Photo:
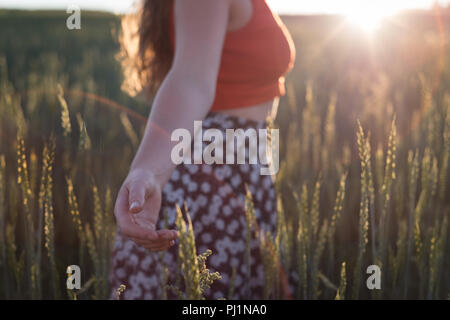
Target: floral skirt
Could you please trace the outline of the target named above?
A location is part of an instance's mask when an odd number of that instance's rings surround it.
[[[159,228],[164,226],[163,213],[167,214],[168,229],[175,229],[176,205],[183,209],[186,203],[194,230],[197,254],[202,254],[209,248],[212,252],[205,263],[210,272],[219,272],[222,278],[214,282],[204,295],[208,299],[230,298],[235,299],[263,299],[264,273],[258,241],[253,237],[251,244],[251,279],[248,279],[246,259],[246,230],[245,207],[246,184],[253,197],[256,221],[260,230],[274,232],[276,220],[276,196],[272,176],[260,174],[261,164],[249,164],[247,151],[245,164],[181,164],[177,166],[170,179],[163,189],[162,204]],[[115,298],[117,289],[122,284],[126,286],[125,291],[120,295],[121,299],[174,299],[178,297],[170,290],[166,291],[163,284],[174,286],[180,285],[179,276],[181,272],[177,262],[178,250],[178,243],[162,253],[149,251],[122,235],[118,229],[113,250],[110,273],[111,298]],[[211,128],[218,129],[225,135],[225,129],[264,129],[267,124],[263,121],[259,122],[219,113],[210,112],[202,123],[202,130]],[[163,267],[168,268],[168,272],[163,272]],[[203,142],[203,148],[210,143]]]

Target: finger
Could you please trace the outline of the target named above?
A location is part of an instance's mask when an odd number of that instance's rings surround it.
[[[175,244],[171,242],[167,242],[162,244],[155,245],[157,244],[152,243],[144,242],[140,240],[133,240],[136,244],[147,249],[152,251],[156,251],[167,250]]]
[[[157,233],[153,230],[139,226],[139,225],[132,222],[131,217],[125,218],[124,216],[119,222],[123,234],[129,237],[131,237],[138,238],[142,240],[153,240],[158,239],[158,237]],[[132,214],[127,214],[130,215]]]
[[[175,245],[175,241],[174,240],[170,240],[170,241],[162,243],[163,244],[157,244],[151,245],[148,247],[155,249],[161,248],[165,248],[167,249]]]
[[[157,231],[156,232],[158,237],[155,239],[142,239],[134,237],[130,237],[130,239],[136,242],[135,240],[138,240],[142,242],[146,245],[152,245],[150,244],[157,245],[166,244],[177,239],[178,235],[177,231],[175,230],[159,230]]]
[[[157,230],[158,237],[163,239],[170,240],[174,240],[178,238],[178,232],[175,230],[168,230],[164,229],[166,230]]]
[[[130,239],[136,243],[142,246],[149,247],[153,247],[170,246],[172,242],[173,244],[174,242],[174,240],[166,240],[162,239],[158,240],[145,240],[131,237]]]
[[[165,246],[150,247],[146,248],[148,249],[155,252],[161,251],[165,251],[169,249],[172,246],[167,245]]]
[[[144,241],[137,239],[132,239],[136,244],[142,247],[149,249],[149,250],[154,248],[158,248],[163,247],[168,245],[166,244],[167,245],[162,244],[156,245],[152,243]]]
[[[131,216],[128,209],[128,196],[126,188],[122,188],[119,192],[116,203],[115,208],[115,216],[118,224],[123,234],[128,237],[132,237],[141,239],[145,240],[152,239],[157,239],[158,237],[157,233],[153,230],[139,226],[132,221]]]
[[[133,182],[128,186],[129,194],[129,211],[132,213],[137,213],[141,211],[142,211],[145,201],[145,199],[147,191],[147,187],[145,183],[141,182]]]

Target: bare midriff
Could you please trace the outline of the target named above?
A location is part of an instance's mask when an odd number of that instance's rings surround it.
[[[274,99],[258,104],[250,106],[242,107],[235,109],[213,110],[216,112],[222,113],[233,116],[241,117],[246,119],[258,121],[262,121],[266,120],[268,116],[274,119],[276,115],[278,107],[279,101],[279,97],[275,97]]]

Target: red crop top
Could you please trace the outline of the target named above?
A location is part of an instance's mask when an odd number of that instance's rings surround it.
[[[228,31],[225,38],[216,88],[216,95],[211,110],[235,109],[250,106],[268,101],[276,97],[285,95],[285,75],[292,69],[295,59],[295,47],[288,30],[279,17],[271,11],[265,0],[251,0],[253,7],[253,15],[246,25],[234,31]],[[173,51],[175,49],[175,41],[173,0],[172,0],[170,34]]]

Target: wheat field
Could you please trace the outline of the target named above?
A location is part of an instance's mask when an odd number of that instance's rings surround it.
[[[298,49],[297,64],[287,80],[287,94],[282,100],[274,126],[280,129],[280,171],[275,178],[278,198],[276,234],[258,232],[252,205],[252,195],[248,193],[246,202],[247,244],[254,238],[259,240],[265,274],[265,299],[448,299],[450,295],[450,246],[449,239],[450,76],[448,38],[440,36],[429,13],[419,17],[424,23],[408,29],[387,29],[379,32],[384,36],[383,49],[370,53],[362,35],[346,30],[329,38],[335,22],[334,18],[284,18]],[[111,289],[119,296],[126,288],[108,288],[109,261],[115,232],[113,209],[116,192],[126,174],[143,132],[149,103],[126,95],[120,89],[120,68],[114,57],[118,49],[117,34],[120,23],[117,16],[93,12],[86,15],[84,31],[74,34],[57,25],[64,13],[46,12],[10,12],[0,10],[0,154],[0,299],[109,299]],[[208,257],[215,252],[196,252],[194,232],[188,216],[183,218],[179,209],[176,225],[179,231],[179,281],[184,281],[183,289],[166,281],[167,273],[160,274],[165,296],[170,289],[181,299],[203,299],[203,293],[220,277],[220,271],[212,273],[208,268]],[[66,267],[74,263],[82,269],[82,289],[66,290]],[[367,268],[372,265],[380,266],[381,289],[369,291]],[[36,22],[41,24],[31,38],[26,38]],[[233,281],[225,299],[232,297],[234,288]],[[405,15],[404,24],[411,23],[411,17]],[[450,30],[446,15],[443,26]]]

